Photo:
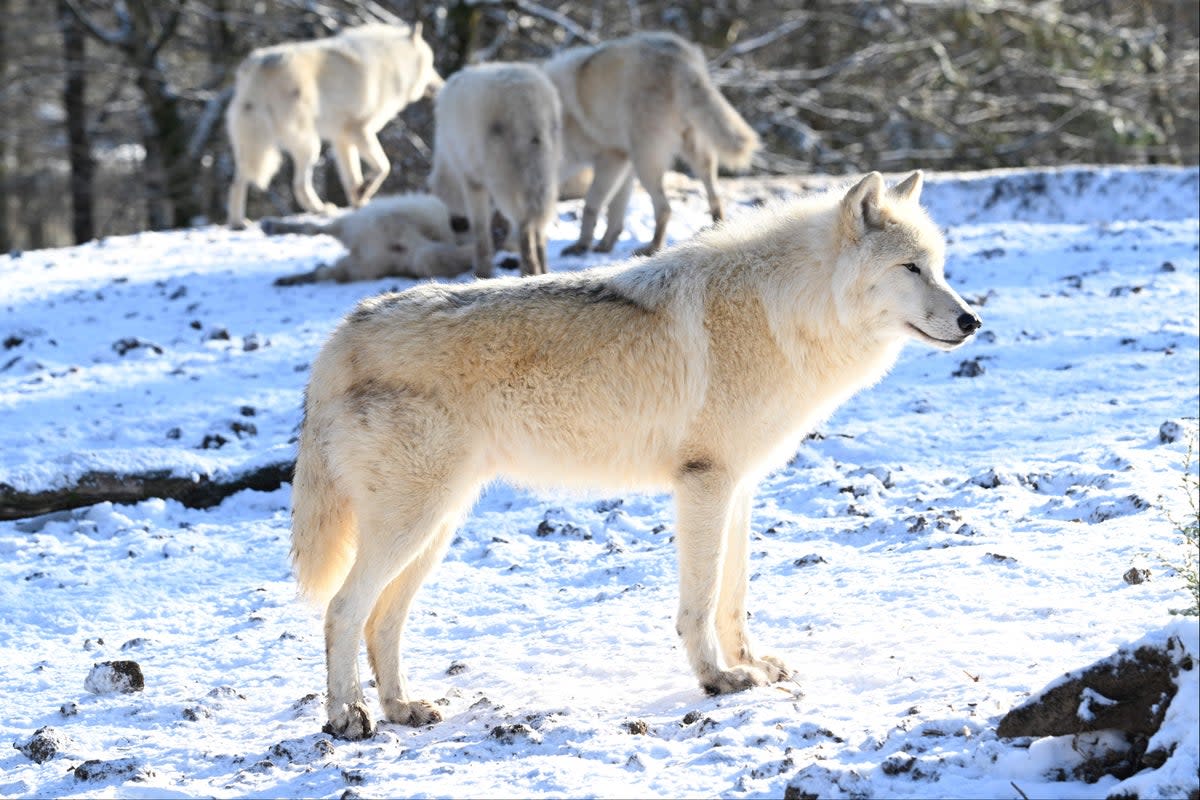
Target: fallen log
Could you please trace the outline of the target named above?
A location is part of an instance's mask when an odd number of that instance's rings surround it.
[[[204,475],[197,477],[172,475],[168,470],[136,474],[123,474],[99,471],[86,472],[75,484],[66,487],[26,493],[0,482],[0,520],[13,520],[82,507],[102,502],[133,503],[152,498],[173,499],[190,508],[207,508],[218,504],[227,497],[245,489],[272,491],[292,478],[294,461],[266,465],[221,481]]]

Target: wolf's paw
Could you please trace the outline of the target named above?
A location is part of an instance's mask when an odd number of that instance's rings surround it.
[[[701,679],[701,685],[705,692],[711,695],[726,694],[742,691],[759,686],[765,686],[771,682],[766,672],[758,667],[749,665],[738,665],[726,670],[716,670],[708,676]]]
[[[338,713],[330,713],[330,720],[323,728],[323,732],[339,738],[350,740],[359,740],[368,738],[374,735],[375,726],[364,703],[360,701],[352,704],[344,705]]]
[[[561,256],[576,256],[586,254],[590,249],[589,243],[579,241],[567,246],[561,252]]]
[[[770,655],[765,655],[753,662],[755,666],[762,670],[767,676],[770,683],[775,683],[787,680],[791,677],[792,672],[781,659]]]
[[[616,243],[615,240],[611,242],[606,240],[602,240],[593,247],[593,251],[597,253],[608,253],[612,251]]]
[[[326,215],[335,215],[338,211],[338,206],[335,204],[330,202],[326,202],[321,205],[320,212]]]
[[[389,721],[414,727],[419,727],[439,722],[443,719],[441,713],[430,703],[426,701],[403,701],[392,699],[383,701],[385,716]]]
[[[649,256],[655,254],[660,248],[652,244],[648,244],[634,250],[634,256]]]

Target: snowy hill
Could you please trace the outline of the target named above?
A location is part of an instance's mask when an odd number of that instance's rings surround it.
[[[671,508],[667,496],[573,497],[491,486],[418,599],[405,637],[409,679],[419,695],[439,702],[445,722],[416,730],[384,723],[375,739],[351,744],[321,735],[324,667],[320,613],[298,601],[288,565],[290,488],[241,492],[208,509],[155,499],[0,522],[4,739],[25,746],[38,728],[52,728],[55,754],[40,763],[18,748],[0,756],[0,796],[460,796],[739,797],[794,796],[1099,797],[1134,788],[1142,798],[1178,796],[1197,784],[1196,710],[1171,716],[1181,745],[1164,768],[1121,781],[1075,773],[1089,746],[1067,738],[1004,740],[994,734],[997,717],[1054,678],[1144,637],[1177,636],[1199,656],[1197,622],[1169,615],[1189,602],[1176,567],[1186,558],[1172,518],[1184,516],[1183,462],[1200,407],[1200,171],[1193,168],[1078,168],[927,175],[924,202],[947,231],[949,281],[978,308],[986,326],[974,343],[949,355],[910,345],[891,375],[847,404],[760,491],[754,507],[750,604],[757,639],[798,669],[796,683],[711,699],[700,691],[677,644]],[[332,328],[358,299],[409,281],[274,287],[273,279],[336,258],[341,247],[328,237],[277,237],[212,228],[107,239],[83,246],[0,257],[0,488],[14,494],[66,489],[101,473],[222,481],[291,462],[308,364]],[[95,662],[137,660],[146,688],[134,694],[88,692],[83,685]],[[735,215],[767,196],[829,185],[831,180],[745,180],[724,182]],[[551,235],[552,270],[580,269],[606,260],[556,256],[577,234],[578,201],[565,201]],[[708,223],[700,194],[689,184],[673,194],[672,241]],[[653,227],[648,198],[637,193],[617,257],[626,257]],[[1133,566],[1151,573],[1141,584],[1122,579]]]

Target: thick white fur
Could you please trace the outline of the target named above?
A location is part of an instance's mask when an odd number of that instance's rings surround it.
[[[756,653],[746,628],[747,550],[752,492],[761,475],[788,459],[807,432],[853,393],[881,379],[911,337],[949,350],[968,340],[980,321],[943,279],[943,237],[918,203],[919,172],[889,191],[874,172],[845,194],[821,196],[746,214],[654,257],[610,268],[465,285],[429,284],[363,301],[337,328],[312,366],[294,484],[293,560],[301,586],[318,602],[326,602],[329,731],[347,738],[367,737],[375,729],[360,688],[355,656],[364,632],[386,719],[416,725],[441,718],[431,704],[410,697],[400,665],[400,638],[410,603],[484,483],[498,476],[536,486],[667,487],[676,494],[680,592],[678,627],[692,668],[707,692],[730,692],[779,680],[789,674],[781,661]]]
[[[506,217],[519,243],[522,275],[541,274],[547,272],[546,231],[556,212],[561,128],[561,104],[553,86],[539,69],[527,64],[493,63],[465,68],[449,78],[435,101],[435,129],[434,162],[429,185],[453,211],[465,210],[475,242],[475,272],[478,277],[491,277],[493,249],[490,221],[493,207]]]
[[[427,194],[407,194],[390,196],[378,196],[366,205],[326,222],[296,221],[265,217],[259,225],[269,235],[292,233],[311,235],[325,234],[337,238],[349,251],[334,264],[320,266],[309,272],[277,279],[277,286],[329,280],[341,282],[372,280],[393,276],[414,278],[451,277],[470,269],[472,262],[472,248],[459,244],[451,227],[449,211],[437,197]]]
[[[702,52],[694,45],[670,33],[641,33],[591,46],[568,49],[542,65],[561,95],[563,104],[564,178],[585,165],[593,165],[595,176],[586,195],[579,240],[563,252],[576,255],[590,250],[600,208],[607,207],[607,228],[595,250],[610,252],[621,233],[634,174],[652,198],[655,216],[654,239],[636,252],[646,255],[662,247],[671,210],[661,180],[677,154],[682,155],[705,186],[713,221],[723,219],[723,208],[715,187],[718,161],[733,169],[746,168],[759,144],[758,136],[712,84]]]
[[[312,175],[323,141],[331,141],[344,193],[354,207],[363,205],[375,194],[391,167],[376,134],[408,104],[438,90],[443,82],[434,69],[432,52],[421,36],[420,24],[415,27],[373,24],[349,29],[333,37],[305,42],[293,42],[255,50],[239,65],[234,95],[225,116],[235,161],[235,175],[228,197],[228,224],[236,229],[245,225],[246,194],[250,183],[263,190],[280,165],[280,148],[294,161],[293,190],[302,209],[316,213],[331,212],[334,207],[321,201],[313,188]],[[373,172],[365,184],[359,156]]]

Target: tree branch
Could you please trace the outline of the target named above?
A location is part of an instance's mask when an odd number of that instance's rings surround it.
[[[589,44],[597,44],[600,40],[595,36],[581,27],[572,20],[559,12],[548,9],[529,0],[514,0],[514,5],[521,10],[532,15],[537,16],[554,24],[566,31],[573,36]]]
[[[63,0],[66,6],[70,12],[88,32],[92,36],[107,45],[116,48],[128,47],[133,38],[132,29],[126,24],[122,25],[120,29],[116,32],[106,30],[91,18],[78,4],[77,0]],[[127,18],[123,18],[127,22]]]

